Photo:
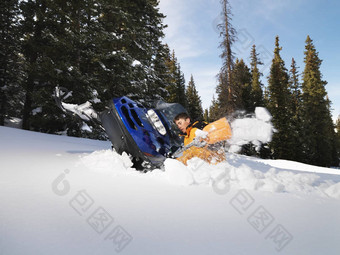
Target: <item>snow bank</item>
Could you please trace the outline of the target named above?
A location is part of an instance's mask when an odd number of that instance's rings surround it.
[[[188,166],[181,165],[177,160],[167,159],[165,163],[165,173],[168,177],[170,183],[178,185],[209,185],[215,188],[219,185],[226,189],[242,189],[264,191],[275,193],[289,193],[302,195],[307,194],[313,194],[325,197],[326,196],[336,198],[340,198],[340,183],[335,183],[332,181],[327,180],[320,182],[320,176],[313,173],[296,173],[292,171],[283,171],[272,167],[268,170],[261,170],[253,169],[248,165],[246,161],[234,164],[226,162],[215,165],[211,165],[198,158],[194,158],[188,161]],[[261,165],[256,166],[261,169]]]
[[[264,255],[283,254],[334,255],[339,253],[340,197],[340,179],[339,170],[310,166],[303,166],[285,161],[259,161],[254,158],[227,153],[227,163],[209,165],[198,159],[192,159],[187,167],[174,160],[168,159],[165,163],[165,168],[143,173],[134,170],[127,154],[120,155],[110,150],[111,142],[45,134],[0,126],[0,156],[1,160],[0,177],[0,254],[47,254],[51,255],[70,254],[92,255],[123,254],[127,255],[144,254],[196,254],[259,254]],[[296,190],[307,195],[302,197],[293,193],[282,195]],[[311,195],[316,192],[336,199]],[[302,167],[315,173],[300,172]]]
[[[129,157],[125,152],[121,155],[111,150],[99,150],[101,151],[96,151],[88,155],[82,156],[80,158],[80,162],[90,170],[94,172],[110,175],[114,175],[118,172],[122,173],[132,169],[131,168],[133,164]]]
[[[329,186],[329,187],[324,190],[325,193],[331,197],[333,197],[339,199],[340,199],[340,182],[335,184]]]
[[[158,169],[143,176],[148,179],[151,175],[154,179],[165,180],[171,184],[182,186],[199,185],[210,186],[217,192],[229,191],[231,189],[241,189],[261,191],[276,193],[288,193],[301,195],[312,194],[319,196],[340,199],[340,182],[337,183],[332,180],[325,180],[321,181],[320,175],[313,173],[303,173],[279,169],[270,166],[260,162],[249,163],[250,161],[249,157],[227,154],[227,161],[216,165],[211,165],[204,161],[198,158],[189,159],[187,167],[176,159],[167,159],[164,164],[164,169]],[[90,154],[81,156],[79,162],[85,166],[91,171],[102,174],[116,176],[114,175],[140,174],[132,168],[132,162],[127,154],[120,155],[113,151],[109,150],[100,150]]]
[[[183,164],[182,163],[175,159],[166,159],[165,164],[166,174],[170,183],[181,185],[190,185],[194,183],[194,178],[192,172]]]

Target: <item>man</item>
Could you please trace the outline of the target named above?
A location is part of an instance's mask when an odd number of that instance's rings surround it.
[[[176,159],[180,161],[187,166],[187,161],[192,158],[195,157],[201,158],[209,163],[217,164],[218,163],[225,160],[225,154],[223,148],[220,146],[206,145],[203,147],[192,146],[183,152],[183,156]],[[193,142],[196,136],[197,136],[198,130],[202,130],[207,124],[206,122],[194,121],[196,122],[191,122],[190,116],[186,113],[179,113],[174,119],[175,123],[182,133],[182,136],[184,136],[184,146],[186,146]]]

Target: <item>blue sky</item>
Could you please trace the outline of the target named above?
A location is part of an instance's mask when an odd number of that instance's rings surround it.
[[[230,0],[233,16],[232,24],[238,32],[238,40],[235,44],[233,49],[237,58],[243,58],[248,64],[251,46],[255,43],[263,63],[262,70],[263,74],[262,83],[266,85],[273,52],[276,34],[280,37],[280,44],[282,48],[281,55],[285,62],[286,68],[290,69],[292,57],[296,60],[300,74],[304,68],[304,50],[306,38],[308,34],[313,41],[320,58],[323,62],[321,68],[323,79],[327,81],[326,89],[332,104],[333,119],[340,115],[340,1],[332,0]],[[164,40],[175,52],[185,76],[187,83],[192,73],[197,88],[201,97],[204,109],[209,107],[217,85],[216,77],[222,64],[220,57],[221,51],[218,47],[221,39],[216,28],[221,19],[220,14],[221,9],[220,0],[160,0],[160,11],[167,16],[163,22],[169,26],[165,30],[166,35]]]

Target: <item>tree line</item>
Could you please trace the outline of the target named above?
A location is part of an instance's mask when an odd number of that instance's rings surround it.
[[[305,66],[303,72],[299,73],[293,57],[289,71],[280,55],[282,48],[279,43],[279,36],[275,38],[274,56],[272,61],[268,78],[268,85],[265,89],[260,79],[262,75],[258,68],[262,64],[256,51],[257,46],[253,45],[250,56],[251,62],[249,68],[242,59],[236,59],[232,50],[232,46],[236,39],[236,33],[231,23],[231,8],[228,0],[221,0],[223,22],[219,25],[222,39],[221,44],[223,65],[218,75],[218,84],[216,88],[217,98],[213,100],[207,116],[212,120],[216,119],[225,114],[229,115],[241,110],[248,112],[253,112],[256,106],[266,107],[272,115],[272,121],[275,131],[272,141],[268,146],[264,146],[260,152],[249,151],[249,147],[244,149],[249,153],[258,154],[264,157],[293,160],[323,166],[339,166],[340,141],[339,136],[340,132],[339,125],[340,121],[338,118],[337,127],[333,123],[331,115],[331,104],[325,88],[326,83],[323,79],[320,69],[322,61],[319,57],[311,38],[308,35],[305,42],[304,61]]]
[[[276,37],[274,55],[266,89],[261,82],[262,73],[259,71],[262,64],[254,44],[250,53],[250,67],[241,59],[236,58],[232,50],[233,43],[237,40],[236,32],[232,25],[230,5],[227,0],[221,0],[223,22],[218,26],[222,38],[220,46],[223,64],[217,77],[216,98],[213,97],[211,106],[203,111],[202,103],[192,75],[187,85],[174,51],[161,41],[164,36],[163,14],[158,9],[158,0],[136,0],[132,1],[118,0],[7,0],[0,3],[1,22],[0,55],[0,125],[4,125],[10,117],[22,118],[22,129],[84,137],[104,139],[103,131],[95,124],[91,125],[92,133],[83,128],[84,123],[80,120],[64,114],[55,104],[53,96],[54,89],[58,86],[67,88],[70,92],[64,102],[79,104],[89,101],[97,111],[103,110],[112,98],[126,95],[148,106],[155,100],[180,103],[186,108],[192,119],[212,121],[224,115],[231,115],[240,110],[252,113],[257,106],[267,107],[273,116],[273,123],[276,130],[271,143],[258,152],[254,151],[250,145],[244,149],[244,153],[255,154],[265,157],[288,159],[325,166],[338,165],[339,151],[339,133],[334,132],[335,127],[331,119],[330,104],[320,70],[321,61],[312,40],[307,36],[305,51],[305,70],[300,74],[293,58],[289,72],[280,55],[279,37]],[[337,131],[340,128],[338,120]]]
[[[71,92],[65,102],[79,104],[89,101],[97,111],[102,111],[110,99],[125,95],[142,102],[147,106],[153,101],[160,99],[170,102],[178,102],[192,110],[192,104],[200,103],[193,79],[189,83],[186,90],[185,78],[175,54],[162,40],[164,33],[163,14],[159,12],[157,0],[140,0],[136,1],[114,0],[31,0],[25,1],[7,0],[0,3],[1,20],[0,29],[2,35],[0,39],[1,56],[0,73],[0,126],[10,117],[22,118],[22,129],[51,133],[64,133],[75,136],[101,138],[103,134],[97,125],[91,126],[93,132],[83,129],[84,122],[64,114],[56,105],[53,98],[53,91],[57,86],[66,88]]]

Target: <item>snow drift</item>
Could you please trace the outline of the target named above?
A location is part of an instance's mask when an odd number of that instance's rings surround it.
[[[188,186],[189,185],[204,185],[213,187],[216,190],[243,189],[264,191],[276,193],[289,193],[302,195],[313,194],[323,197],[330,197],[340,199],[340,184],[333,181],[322,178],[322,173],[317,174],[318,167],[310,166],[310,170],[316,173],[302,173],[297,170],[284,170],[269,166],[263,163],[249,160],[249,157],[232,154],[227,154],[227,162],[222,163],[215,165],[211,165],[204,161],[198,158],[194,158],[188,161],[187,167],[175,159],[167,159],[164,165],[164,169],[157,169],[145,175],[150,176],[156,176],[161,179],[167,179],[171,184]],[[92,171],[102,173],[114,175],[131,173],[132,169],[132,163],[127,154],[120,155],[110,150],[95,151],[89,155],[81,156],[79,162]],[[334,169],[332,173],[340,177],[340,171]]]
[[[263,255],[286,254],[318,255],[322,254],[337,255],[340,249],[339,239],[340,235],[339,170],[319,167],[283,160],[265,160],[227,153],[227,162],[216,165],[209,165],[196,158],[190,160],[187,167],[172,159],[166,160],[164,168],[145,173],[139,172],[132,168],[131,160],[127,154],[120,155],[112,151],[108,142],[37,133],[11,128],[0,127],[0,254],[23,255],[48,254],[52,255],[67,254],[179,254],[259,254]]]

